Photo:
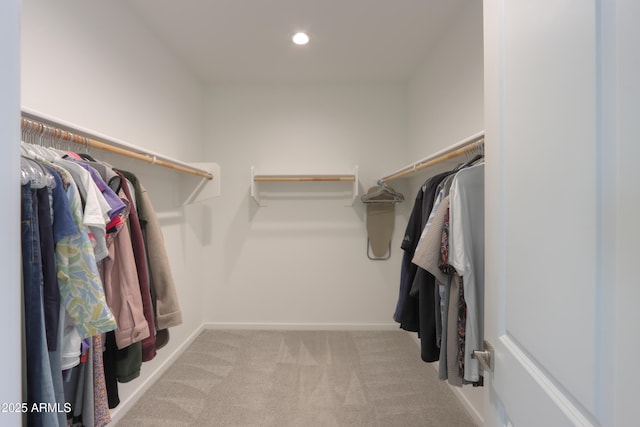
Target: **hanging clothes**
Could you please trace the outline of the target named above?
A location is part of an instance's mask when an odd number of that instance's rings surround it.
[[[137,212],[136,206],[129,183],[125,182],[122,189],[129,203],[130,208],[129,217],[129,222],[131,237],[132,248],[137,272],[142,304],[142,308],[145,319],[146,318],[149,335],[142,340],[142,362],[151,361],[156,356],[155,341],[155,334],[153,310],[149,285],[149,277],[147,267],[147,259],[141,225]],[[125,176],[120,172],[116,171],[122,180],[126,181]]]
[[[57,274],[62,303],[73,320],[82,338],[86,338],[115,329],[116,325],[115,318],[107,304],[102,282],[99,276],[97,265],[89,230],[83,220],[83,208],[81,199],[75,182],[69,173],[58,165],[49,163],[49,168],[54,170],[64,178],[71,216],[79,232],[75,234],[64,238],[57,242],[56,249]]]
[[[132,380],[139,375],[144,343],[144,361],[152,360],[156,353],[155,330],[160,324],[164,331],[164,344],[168,338],[168,328],[180,324],[182,319],[172,277],[164,250],[150,249],[149,244],[164,244],[160,227],[156,220],[148,239],[143,229],[156,218],[148,196],[136,177],[146,219],[137,218],[134,184],[112,185],[111,178],[125,179],[103,163],[97,168],[75,154],[22,143],[23,156],[22,163],[21,215],[23,272],[22,276],[25,334],[25,366],[26,402],[30,407],[44,405],[57,411],[28,411],[26,418],[28,426],[65,426],[69,423],[90,427],[102,427],[110,421],[109,408],[118,405],[117,383]],[[168,265],[153,270],[159,287],[158,309],[154,310],[147,266],[153,264],[149,255],[165,254],[160,259]],[[115,364],[106,356],[113,347],[116,357]],[[111,377],[115,378],[115,384],[108,382]]]
[[[169,328],[182,324],[182,314],[175,284],[171,270],[163,235],[160,224],[152,204],[149,194],[140,181],[133,173],[119,170],[134,186],[139,217],[146,249],[149,268],[150,287],[155,309],[156,330],[156,349],[166,345],[169,338]]]
[[[22,186],[21,193],[22,263],[25,339],[26,351],[27,403],[29,408],[42,403],[49,405],[56,405],[55,394],[47,344],[41,288],[43,280],[38,221],[38,205],[37,190],[28,183]],[[52,412],[28,411],[27,416],[27,425],[58,425],[57,415]]]
[[[438,327],[438,319],[440,319],[439,350],[439,375],[440,379],[447,379],[447,360],[446,356],[448,325],[448,305],[450,296],[449,292],[451,276],[445,273],[439,268],[439,264],[441,251],[442,236],[446,214],[449,207],[449,196],[445,196],[443,200],[439,202],[437,207],[434,206],[434,213],[430,218],[429,226],[425,228],[415,252],[412,262],[434,276],[438,295],[437,302],[435,308],[436,323]]]
[[[419,190],[401,247],[405,252],[402,265],[403,272],[401,286],[401,290],[403,301],[399,299],[396,311],[403,329],[419,333],[421,345],[421,357],[426,362],[432,362],[439,359],[439,350],[436,329],[436,318],[434,313],[435,301],[435,279],[432,274],[412,263],[415,251],[434,204],[437,186],[452,172],[444,172],[428,179]]]
[[[474,349],[482,348],[482,329],[484,282],[484,163],[478,163],[482,156],[476,156],[470,161],[450,171],[444,172],[427,179],[418,192],[402,244],[403,254],[399,296],[394,317],[403,329],[419,333],[421,348],[421,358],[426,362],[439,361],[439,378],[457,386],[468,384],[481,385],[482,379],[477,361],[471,357]]]
[[[451,188],[451,233],[449,257],[449,263],[463,279],[464,297],[466,306],[465,341],[464,350],[464,380],[474,382],[480,379],[478,359],[472,358],[473,350],[483,348],[483,337],[484,277],[484,163],[461,170],[457,173]]]

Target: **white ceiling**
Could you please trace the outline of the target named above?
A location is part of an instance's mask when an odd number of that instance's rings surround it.
[[[142,20],[204,83],[382,83],[407,81],[424,60],[430,46],[466,2],[478,0],[179,0],[125,0]],[[296,46],[291,43],[291,34],[300,30],[308,32],[312,41],[306,46]]]

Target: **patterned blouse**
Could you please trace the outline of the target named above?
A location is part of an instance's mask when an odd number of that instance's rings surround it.
[[[116,329],[116,321],[107,304],[103,286],[98,271],[95,257],[87,226],[83,223],[81,198],[73,180],[67,175],[67,180],[71,182],[67,189],[67,195],[69,199],[73,218],[81,233],[61,239],[56,246],[56,259],[58,266],[57,274],[62,303],[73,320],[82,338],[92,337],[98,334]]]

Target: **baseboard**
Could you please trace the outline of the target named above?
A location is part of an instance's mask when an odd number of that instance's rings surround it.
[[[469,415],[471,416],[478,426],[484,425],[484,420],[482,415],[480,411],[476,406],[472,404],[468,397],[465,394],[463,388],[459,387],[454,387],[447,383],[448,387],[454,394],[463,406]],[[413,339],[416,343],[420,350],[420,341],[416,333],[408,332]],[[438,373],[438,361],[430,364]]]
[[[211,329],[250,330],[350,330],[397,330],[399,326],[395,323],[302,323],[254,323],[232,322],[211,322],[203,324],[204,329]]]
[[[484,421],[483,417],[477,408],[472,404],[468,398],[464,393],[462,388],[450,386],[448,387],[451,389],[468,413],[476,423],[479,427],[484,425]]]
[[[194,341],[201,333],[205,329],[204,325],[200,325],[186,340],[149,375],[142,381],[137,386],[129,397],[121,401],[117,408],[110,411],[111,419],[110,426],[116,426],[118,422],[122,419],[131,408],[156,381],[178,358]]]

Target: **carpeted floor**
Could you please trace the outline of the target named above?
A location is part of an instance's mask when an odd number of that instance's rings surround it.
[[[438,380],[435,369],[421,361],[416,344],[406,332],[398,331],[237,331],[207,330],[201,334],[183,354],[120,421],[118,427],[138,426],[171,427],[189,426],[244,427],[254,426],[293,427],[340,426],[384,427],[438,426],[449,427],[475,425],[446,384]]]

